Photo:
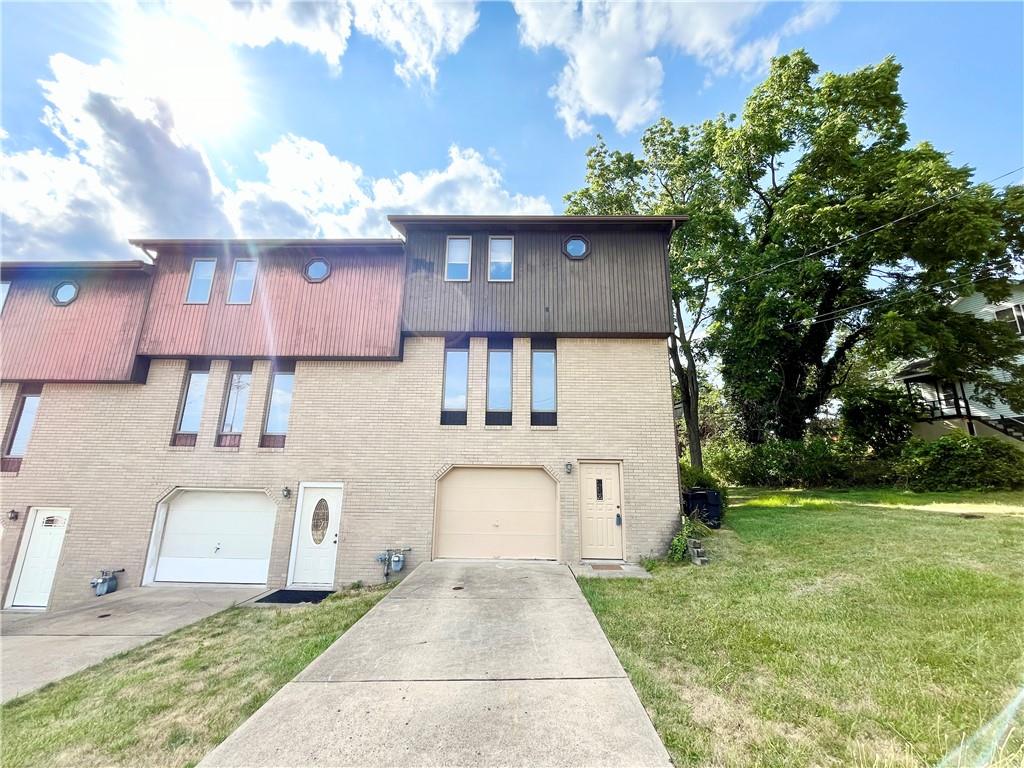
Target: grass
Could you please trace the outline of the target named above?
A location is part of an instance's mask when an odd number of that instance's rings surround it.
[[[109,765],[144,766],[193,766],[333,642],[386,594],[386,588],[355,590],[335,595],[318,605],[281,608],[233,608],[108,660],[4,705],[1,711],[3,738],[0,763],[3,767]]]
[[[1024,765],[1024,715],[999,715],[1018,695],[1024,682],[1024,493],[917,494],[887,491],[755,491],[737,490],[723,529],[705,541],[712,563],[704,567],[655,561],[651,581],[586,579],[580,584],[677,765],[774,766],[863,766],[986,765],[976,758],[991,748],[997,765]]]

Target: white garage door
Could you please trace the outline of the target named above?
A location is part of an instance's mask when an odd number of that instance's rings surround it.
[[[274,502],[263,492],[183,491],[169,502],[155,577],[156,581],[253,584],[264,584],[267,580],[276,509]]]
[[[438,481],[434,556],[440,558],[490,558],[557,559],[557,485],[548,473],[538,468],[461,467],[451,470]]]

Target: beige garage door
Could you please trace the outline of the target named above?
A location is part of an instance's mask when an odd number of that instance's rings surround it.
[[[462,467],[451,470],[438,481],[434,556],[438,558],[490,558],[557,559],[556,533],[557,527],[557,484],[545,470],[537,468]]]

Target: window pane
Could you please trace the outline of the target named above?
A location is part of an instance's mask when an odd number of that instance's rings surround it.
[[[231,373],[221,433],[238,433],[243,432],[246,407],[248,402],[251,382],[251,373],[247,372]]]
[[[466,410],[468,374],[468,350],[460,349],[454,349],[445,351],[444,391],[443,396],[443,410],[450,410],[461,411]]]
[[[490,238],[489,243],[489,279],[496,281],[509,281],[513,279],[513,238]]]
[[[545,350],[532,352],[532,411],[556,411],[556,374],[555,355],[554,351]]]
[[[268,409],[265,433],[270,434],[287,434],[293,390],[294,374],[290,373],[276,373],[273,378],[271,395]]]
[[[236,260],[233,267],[232,280],[228,300],[228,304],[251,304],[257,268],[256,260]]]
[[[447,280],[468,280],[470,276],[470,238],[451,238],[447,239],[446,271],[445,276]]]
[[[21,457],[25,454],[34,424],[40,400],[40,395],[27,395],[22,400],[22,406],[8,451],[8,455],[12,457]]]
[[[10,282],[0,282],[0,312],[2,312],[9,292],[10,286]]]
[[[198,433],[208,379],[208,372],[202,371],[194,371],[189,373],[189,379],[185,396],[182,407],[181,417],[178,431],[185,433]]]
[[[488,357],[487,396],[487,411],[510,411],[512,407],[511,387],[512,383],[512,353],[508,350],[490,350]]]
[[[193,260],[188,291],[186,299],[186,303],[207,303],[210,297],[216,262],[212,260]]]

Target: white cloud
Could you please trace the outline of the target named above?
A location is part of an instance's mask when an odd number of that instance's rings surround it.
[[[290,2],[286,0],[260,0],[256,2],[231,2],[227,0],[180,0],[171,6],[178,12],[186,12],[223,40],[239,45],[262,47],[278,42],[299,46],[316,55],[322,56],[334,73],[338,74],[353,30],[377,40],[398,56],[394,71],[407,83],[420,78],[435,82],[437,74],[437,62],[446,55],[457,52],[477,24],[478,14],[475,3],[438,0],[420,0],[416,2],[401,0],[340,0],[336,2]]]
[[[358,165],[333,155],[322,143],[288,134],[258,156],[266,171],[263,178],[226,186],[218,179],[203,149],[177,124],[175,106],[138,91],[138,82],[111,60],[92,66],[60,53],[51,58],[52,78],[41,83],[47,103],[42,120],[65,145],[64,155],[40,151],[0,152],[0,212],[2,216],[2,252],[5,259],[63,259],[124,258],[136,255],[126,242],[129,237],[183,237],[264,236],[303,237],[394,236],[385,218],[390,213],[551,213],[551,207],[544,198],[508,192],[499,170],[474,149],[451,146],[445,167],[370,179]]]
[[[775,32],[750,40],[742,40],[748,24],[764,9],[764,3],[689,3],[587,2],[537,3],[515,0],[521,43],[533,48],[556,47],[568,58],[556,84],[549,91],[570,138],[592,131],[591,117],[609,117],[618,131],[625,133],[653,119],[659,111],[664,69],[656,51],[667,47],[689,55],[715,75],[736,72],[746,74],[762,70],[777,51],[784,37],[800,34],[833,18],[836,10],[832,2],[809,2]]]

